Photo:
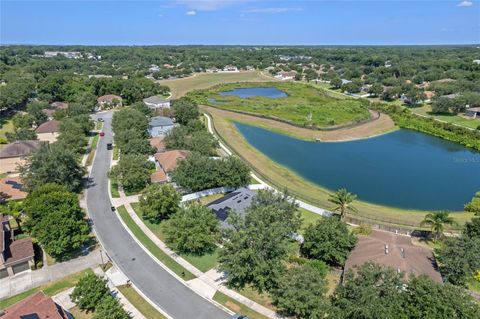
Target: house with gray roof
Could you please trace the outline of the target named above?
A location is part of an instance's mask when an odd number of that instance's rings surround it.
[[[152,117],[149,123],[149,127],[148,130],[151,137],[165,136],[167,133],[173,129],[174,125],[174,124],[171,118],[160,116],[155,116],[157,117]]]
[[[153,96],[143,99],[144,104],[150,108],[154,109],[163,108],[170,108],[171,104],[170,105],[170,100],[161,98],[162,97],[156,96]]]
[[[230,214],[235,213],[239,214],[244,217],[246,209],[251,205],[253,199],[256,195],[256,193],[247,188],[242,187],[214,201],[207,205],[216,215],[220,222],[221,228],[227,228],[231,226],[226,222],[226,220]]]

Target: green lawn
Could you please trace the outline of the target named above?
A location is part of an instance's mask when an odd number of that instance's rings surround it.
[[[6,141],[6,136],[4,135],[8,132],[13,132],[14,128],[12,120],[7,120],[3,121],[2,119],[0,130],[0,140],[5,139]]]
[[[30,296],[39,291],[43,291],[47,296],[52,296],[60,292],[69,288],[74,287],[81,277],[88,273],[94,273],[90,268],[85,270],[68,276],[64,278],[26,291],[6,299],[0,301],[0,309],[3,309],[20,301]]]
[[[76,306],[68,310],[73,316],[76,319],[89,319],[93,318],[93,312],[87,313],[86,312],[81,310]]]
[[[191,255],[179,253],[179,255],[201,271],[205,272],[215,267],[218,263],[218,259],[219,247],[213,253],[200,256]],[[141,211],[139,203],[131,203],[132,207],[136,213],[142,220],[145,224],[161,241],[165,242],[165,237],[163,233],[162,227],[162,223],[156,224],[142,218]]]
[[[84,166],[90,166],[92,163],[95,153],[98,144],[99,138],[99,134],[94,134],[96,135],[92,138],[92,142],[90,146],[90,150],[86,161],[86,165]]]
[[[127,226],[138,240],[161,262],[171,270],[183,279],[187,281],[196,278],[194,275],[184,268],[168,255],[164,252],[152,241],[148,237],[133,220],[128,213],[124,206],[119,206],[117,210],[120,216]]]
[[[357,122],[371,117],[367,109],[368,102],[363,100],[335,96],[329,91],[303,83],[285,82],[268,82],[266,83],[248,83],[224,84],[208,90],[192,92],[188,94],[200,104],[213,106],[229,110],[245,112],[273,119],[278,119],[302,127],[322,128]],[[280,98],[256,97],[242,98],[235,96],[220,95],[219,92],[231,90],[235,88],[253,88],[256,87],[274,87],[286,93],[287,97]],[[217,102],[211,102],[212,97]]]
[[[475,129],[480,125],[480,118],[472,119],[466,118],[460,115],[436,114],[431,113],[431,105],[425,105],[421,107],[411,109],[413,113],[432,117],[436,119],[450,123],[456,124],[462,126]]]
[[[111,194],[113,198],[119,198],[120,196],[118,189],[118,185],[116,181],[117,180],[110,179],[110,188]]]
[[[250,308],[242,304],[222,293],[218,291],[214,295],[213,299],[217,302],[228,308],[234,312],[248,316],[248,318],[253,319],[268,319],[268,317],[262,315],[256,312]]]
[[[303,234],[304,230],[310,225],[323,218],[321,215],[314,213],[302,208],[297,209],[299,210],[302,218],[302,224],[299,232]]]
[[[125,285],[117,287],[120,292],[128,299],[130,303],[148,319],[167,319],[159,312],[149,303],[140,295],[136,292],[134,288]]]

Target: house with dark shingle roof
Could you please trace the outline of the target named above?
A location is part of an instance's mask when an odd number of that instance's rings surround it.
[[[50,120],[48,121],[43,123],[37,127],[35,131],[37,135],[38,140],[47,142],[52,143],[56,141],[59,134],[61,122],[56,120]]]
[[[29,155],[39,149],[42,143],[37,140],[25,140],[21,141],[16,141],[6,145],[0,152],[0,173],[11,173],[16,171],[18,166],[24,163],[25,157]]]
[[[17,274],[24,271],[30,270],[34,265],[34,252],[32,240],[30,237],[14,240],[14,230],[11,229],[8,216],[0,215],[0,279]]]
[[[5,309],[4,314],[0,316],[3,319],[67,319],[72,318],[61,306],[54,302],[54,300],[46,295],[41,291],[40,291],[24,299]]]
[[[222,228],[226,228],[231,227],[226,221],[230,214],[235,213],[239,214],[244,217],[246,209],[251,205],[253,199],[256,195],[255,192],[245,187],[242,187],[214,201],[207,205],[215,214],[219,220]]]

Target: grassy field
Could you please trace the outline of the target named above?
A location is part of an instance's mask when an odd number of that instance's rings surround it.
[[[332,204],[328,202],[328,198],[331,192],[301,177],[293,172],[273,161],[251,146],[236,129],[231,121],[227,118],[211,113],[216,132],[229,147],[233,151],[241,156],[254,170],[257,174],[268,182],[280,189],[287,187],[290,193],[297,198],[317,206],[327,209],[331,208]],[[422,211],[407,210],[389,207],[358,201],[355,205],[359,211],[353,215],[356,219],[362,220],[394,226],[413,227],[417,228],[419,224],[423,219],[426,213]],[[461,226],[474,215],[470,213],[458,212],[452,215]]]
[[[475,129],[480,125],[480,118],[474,119],[470,119],[460,115],[445,115],[431,114],[431,105],[425,105],[418,108],[413,108],[411,109],[413,113],[425,116],[429,116],[436,119],[450,123],[470,128]]]
[[[200,256],[179,253],[179,255],[202,272],[205,272],[215,267],[218,263],[218,259],[219,247],[214,252]],[[137,214],[142,220],[145,224],[160,240],[165,242],[165,238],[162,227],[163,223],[155,224],[150,222],[142,218],[140,211],[139,203],[133,203],[132,206]]]
[[[1,120],[0,135],[0,140],[5,139],[6,141],[6,135],[4,135],[8,132],[13,132],[14,128],[12,120]]]
[[[220,85],[207,90],[196,91],[188,94],[200,104],[209,105],[235,111],[239,111],[274,119],[278,119],[301,127],[322,128],[358,122],[369,118],[370,114],[367,109],[368,102],[357,99],[350,99],[333,97],[329,92],[323,89],[301,83],[289,82],[266,82],[261,83],[237,83]],[[228,91],[237,88],[254,88],[257,87],[274,87],[284,92],[289,96],[281,98],[256,97],[242,98],[235,96],[219,95],[220,91]],[[210,100],[215,99],[216,103]]]
[[[95,313],[91,312],[88,313],[79,309],[77,306],[74,307],[68,310],[73,316],[76,319],[89,319],[93,318],[94,314]]]
[[[144,318],[153,319],[167,319],[159,312],[149,303],[140,295],[138,294],[134,288],[124,285],[117,287],[119,291],[123,294],[136,309],[146,317]]]
[[[157,259],[183,279],[187,281],[196,278],[194,275],[184,268],[168,255],[164,252],[152,241],[148,237],[133,220],[128,213],[124,206],[119,206],[117,210],[120,216],[127,226],[137,239],[141,242],[143,246],[147,248]]]
[[[36,288],[31,289],[14,296],[0,301],[0,309],[3,309],[13,304],[30,296],[39,291],[43,291],[47,296],[52,296],[62,291],[75,286],[81,277],[88,273],[94,273],[90,268],[89,269],[70,275],[62,279],[54,281]]]
[[[250,308],[242,304],[222,293],[218,291],[214,295],[213,299],[217,302],[228,308],[236,313],[242,314],[247,316],[248,318],[253,319],[268,319],[268,317],[262,315],[256,312]]]
[[[172,80],[163,80],[159,81],[160,84],[169,86],[173,99],[184,96],[187,92],[198,89],[205,89],[218,84],[237,82],[251,82],[272,81],[273,78],[265,75],[258,71],[243,71],[236,73],[206,73],[196,74],[193,76],[185,78]]]

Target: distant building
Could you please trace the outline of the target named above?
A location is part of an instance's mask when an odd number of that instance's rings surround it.
[[[441,275],[437,267],[433,253],[429,249],[413,245],[410,237],[393,233],[373,230],[371,236],[360,236],[356,245],[345,264],[345,271],[354,270],[354,267],[369,262],[380,264],[381,266],[393,268],[395,271],[404,273],[407,279],[412,275],[418,276],[421,275],[426,275],[436,282],[441,283],[443,282]]]
[[[54,302],[54,300],[46,295],[41,291],[40,291],[24,299],[5,309],[3,313],[0,316],[3,319],[68,319],[73,318],[61,306]]]
[[[122,106],[122,99],[120,96],[114,95],[104,95],[97,98],[98,105],[101,107],[111,107]]]
[[[37,135],[37,139],[41,141],[45,141],[51,143],[55,142],[56,141],[59,134],[60,126],[61,122],[56,120],[50,120],[48,121],[43,123],[39,126],[37,127],[35,131]]]
[[[155,116],[157,117],[152,117],[149,123],[149,127],[148,130],[151,137],[165,136],[165,135],[173,129],[174,125],[174,124],[171,118],[160,116]]]
[[[230,65],[228,65],[224,67],[222,71],[223,72],[239,72],[238,68],[236,66]]]
[[[242,187],[208,204],[208,206],[215,214],[219,220],[222,228],[227,228],[231,226],[226,222],[226,220],[230,214],[235,213],[239,214],[244,217],[247,208],[251,206],[252,200],[256,195],[256,193],[248,189],[249,188]]]
[[[144,104],[150,108],[156,109],[159,108],[170,108],[171,104],[170,100],[161,98],[162,97],[156,96],[153,96],[143,99]]]
[[[342,86],[343,85],[353,82],[351,80],[343,79],[341,79]]]
[[[150,64],[149,71],[149,72],[154,73],[160,71],[160,67],[157,65],[152,64],[151,66]]]
[[[475,118],[480,117],[480,107],[475,107],[471,108],[467,108],[465,112],[466,116],[470,117],[474,119],[477,119]]]
[[[9,217],[4,215],[0,214],[0,279],[15,275],[21,272],[29,270],[34,266],[34,253],[32,241],[30,237],[15,240],[14,232],[11,228],[9,221]]]
[[[292,71],[288,72],[281,72],[275,76],[276,79],[283,80],[294,80],[297,73],[296,71]]]
[[[26,157],[40,148],[42,142],[35,140],[24,140],[22,141],[16,141],[6,145],[0,152],[0,173],[12,173],[17,171],[18,166],[24,164]]]
[[[480,64],[480,59],[475,59],[477,60],[473,60],[473,63],[478,64]]]
[[[75,51],[45,51],[43,56],[47,58],[51,58],[59,56],[63,56],[70,59],[78,59],[82,57],[81,52]]]

